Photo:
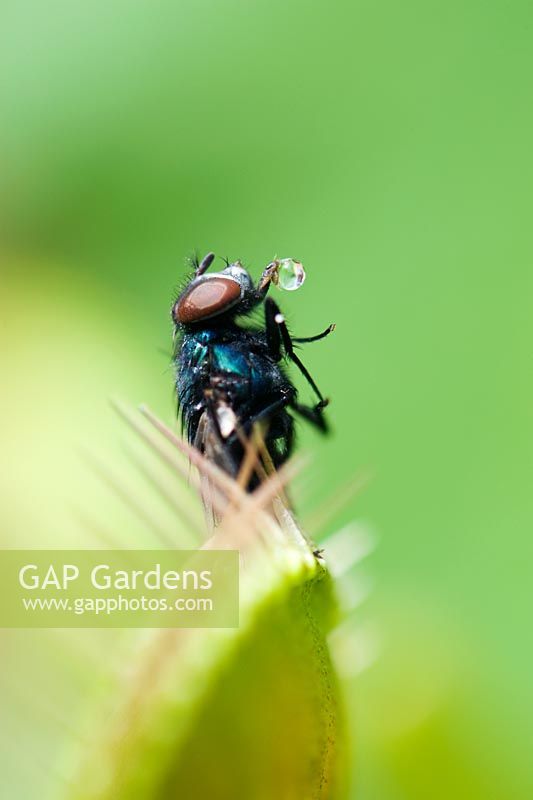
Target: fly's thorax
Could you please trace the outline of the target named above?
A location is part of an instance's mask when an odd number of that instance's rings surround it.
[[[239,384],[248,384],[250,379],[249,346],[242,341],[246,339],[246,331],[235,328],[214,327],[186,333],[181,336],[176,356],[176,382],[180,403],[202,401],[206,391],[216,386],[223,392],[226,385],[234,391],[237,385],[239,395],[247,390]]]

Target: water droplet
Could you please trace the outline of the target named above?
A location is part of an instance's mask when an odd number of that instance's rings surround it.
[[[295,291],[301,287],[305,280],[306,274],[302,263],[290,258],[278,260],[277,283],[280,288],[289,291]]]

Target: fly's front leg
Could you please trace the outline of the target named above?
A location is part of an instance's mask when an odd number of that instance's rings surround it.
[[[279,261],[273,261],[264,270],[256,288],[256,302],[260,302],[265,297],[272,282],[276,282],[279,265]]]
[[[270,356],[276,361],[280,361],[282,356],[281,349],[282,342],[279,324],[276,320],[276,314],[279,310],[278,305],[270,298],[265,299],[265,327],[267,340],[267,344]]]
[[[318,412],[328,405],[329,400],[323,396],[312,377],[298,356],[294,351],[293,343],[283,315],[275,302],[272,298],[266,298],[265,303],[265,316],[267,339],[272,356],[275,357],[280,353],[281,342],[287,355],[296,365],[308,382],[317,396],[319,401],[315,408]]]

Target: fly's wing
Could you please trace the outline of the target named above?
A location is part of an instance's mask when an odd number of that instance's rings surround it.
[[[193,444],[208,461],[214,464],[230,477],[245,491],[252,491],[274,474],[276,469],[266,442],[265,435],[268,429],[268,421],[257,422],[248,436],[240,429],[238,420],[230,406],[223,399],[218,399],[200,417]],[[220,490],[213,484],[209,476],[200,469],[200,486],[207,528],[211,535],[220,521],[225,509],[226,502],[221,496]],[[289,509],[290,503],[284,490],[280,486],[279,499]]]
[[[199,422],[193,444],[208,460],[215,464],[228,474],[235,478],[237,474],[237,467],[214,421],[208,411],[204,411]],[[207,528],[211,535],[214,528],[220,521],[220,515],[215,509],[215,504],[213,498],[216,490],[207,474],[200,472],[200,486]]]

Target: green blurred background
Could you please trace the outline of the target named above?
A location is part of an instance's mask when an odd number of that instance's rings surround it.
[[[150,403],[167,420],[173,413],[168,306],[184,272],[184,259],[194,248],[244,260],[256,276],[274,255],[299,257],[309,271],[303,291],[280,298],[295,333],[305,337],[336,321],[335,336],[306,350],[305,361],[332,402],[333,437],[323,440],[302,426],[301,446],[315,457],[298,500],[309,513],[359,469],[373,471],[370,486],[335,520],[332,529],[357,516],[376,530],[380,545],[360,573],[374,582],[370,597],[357,613],[362,636],[379,643],[373,665],[345,683],[354,721],[353,796],[366,800],[533,797],[531,648],[533,375],[531,367],[532,213],[532,6],[525,2],[351,2],[199,0],[171,2],[3,0],[0,12],[0,168],[2,391],[0,396],[2,536],[9,546],[83,546],[86,531],[79,518],[97,510],[116,531],[136,527],[128,512],[117,510],[78,452],[89,445],[111,464],[121,456],[117,421],[107,406],[109,395]],[[22,784],[9,797],[28,798]]]

